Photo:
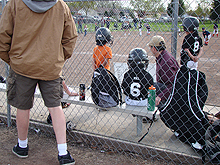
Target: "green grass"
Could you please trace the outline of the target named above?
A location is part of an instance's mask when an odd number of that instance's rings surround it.
[[[162,32],[171,32],[172,24],[173,23],[158,23],[150,22],[149,24],[151,28],[151,31]],[[202,27],[204,27],[210,32],[214,31],[213,30],[213,23],[209,21],[205,22],[200,22],[199,31],[200,32],[202,32]],[[94,32],[95,30],[95,24],[93,23],[89,23],[87,24],[88,28],[88,32]],[[116,31],[115,28],[114,29],[114,24],[112,21],[110,24],[110,31]],[[131,22],[132,28],[129,30],[134,31],[138,31],[138,29],[135,29],[133,22],[132,24]],[[122,31],[121,29],[122,23],[118,23],[118,29],[117,31]],[[142,31],[146,31],[146,28],[144,26],[144,22],[142,25]],[[181,23],[182,22],[178,22],[178,27],[180,27]],[[85,24],[84,23],[82,27],[84,27]]]

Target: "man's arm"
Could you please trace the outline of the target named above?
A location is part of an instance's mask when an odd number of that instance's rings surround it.
[[[11,47],[11,43],[13,32],[13,14],[14,16],[13,10],[11,10],[9,6],[10,0],[8,4],[8,5],[5,6],[0,20],[0,58],[8,64],[10,65],[10,60],[8,52],[9,52]]]
[[[65,60],[71,57],[74,49],[75,47],[76,41],[78,36],[76,26],[74,21],[71,15],[70,11],[69,11],[66,16],[65,21],[63,35],[62,39],[62,43],[63,47],[64,55]]]
[[[161,98],[161,100],[164,100],[168,98],[172,90],[173,84],[177,70],[178,70],[179,66],[173,62],[171,61],[167,61],[167,63],[163,65],[162,69],[163,69],[164,72],[161,78],[162,78],[163,82],[166,86],[166,87],[158,96],[158,102]]]

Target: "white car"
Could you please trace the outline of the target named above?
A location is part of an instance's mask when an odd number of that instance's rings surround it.
[[[111,23],[112,22],[116,22],[116,20],[111,17],[104,17],[104,21],[105,20],[109,19]]]
[[[126,20],[126,16],[122,16],[119,20],[119,22],[124,22]],[[133,19],[128,17],[129,22],[133,22]]]
[[[155,22],[155,19],[153,18],[146,18],[142,20],[145,22]]]
[[[97,22],[101,21],[101,17],[97,16],[93,16],[96,22],[97,20]]]

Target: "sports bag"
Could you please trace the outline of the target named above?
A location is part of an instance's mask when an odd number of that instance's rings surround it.
[[[207,155],[209,158],[209,162],[213,163],[220,164],[220,119],[215,121],[214,122],[211,126],[208,127],[208,128],[205,135],[205,152],[203,156],[203,160],[205,161],[205,156]]]
[[[205,74],[199,71],[195,70],[191,70],[185,66],[182,66],[178,71],[175,78],[172,92],[169,97],[164,107],[160,108],[159,107],[161,119],[167,127],[174,131],[178,138],[183,142],[190,144],[197,142],[202,145],[206,144],[205,143],[205,133],[209,125],[208,117],[206,115],[203,110],[204,105],[208,95],[208,88],[205,79]]]
[[[101,65],[100,67],[95,70],[93,76],[91,86],[91,93],[93,102],[97,105],[101,107],[106,108],[114,107],[122,103],[122,93],[121,88],[117,79],[110,71],[106,69]]]

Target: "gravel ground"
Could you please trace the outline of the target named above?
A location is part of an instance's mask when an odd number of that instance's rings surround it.
[[[0,147],[1,145],[0,154],[0,165],[58,165],[57,155],[57,151],[55,138],[46,136],[42,134],[38,135],[33,131],[29,131],[28,140],[29,138],[29,157],[25,159],[18,158],[10,151],[17,142],[17,131],[15,127],[11,127],[9,128],[4,125],[0,122]],[[82,143],[77,144],[72,142],[68,142],[68,149],[75,160],[77,165],[114,165],[112,164],[121,165],[154,165],[175,164],[173,163],[168,163],[163,161],[157,160],[144,160],[139,156],[134,154],[128,153],[126,155],[121,153],[115,153],[111,151],[106,151],[97,149],[92,147],[86,146]]]

